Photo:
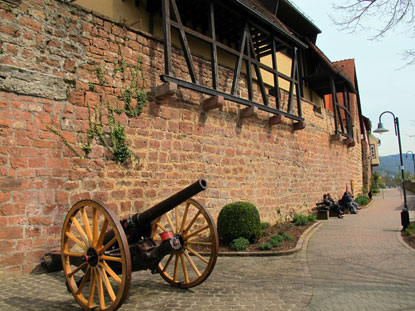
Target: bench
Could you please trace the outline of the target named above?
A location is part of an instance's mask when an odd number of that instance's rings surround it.
[[[317,210],[317,214],[316,218],[319,220],[328,220],[330,216],[331,217],[338,217],[339,215],[340,214],[336,211],[335,211],[328,209],[324,202],[320,202],[316,203]],[[344,213],[347,214],[349,213],[349,209],[348,207],[344,209]],[[343,206],[339,206],[342,208],[343,208]],[[348,212],[345,211],[347,210]]]
[[[317,204],[316,202],[317,212],[316,218],[319,220],[328,220],[330,215],[330,211],[327,208],[324,202],[318,202]]]

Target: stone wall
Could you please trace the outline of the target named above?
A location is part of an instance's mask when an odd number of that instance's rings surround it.
[[[355,115],[356,146],[349,148],[340,141],[330,141],[330,135],[334,133],[333,116],[328,112],[316,113],[311,103],[303,101],[302,107],[307,126],[303,130],[293,131],[292,121],[286,119],[283,124],[267,127],[267,114],[261,112],[255,117],[239,121],[238,112],[243,108],[232,102],[225,102],[223,109],[203,113],[200,103],[207,97],[199,93],[181,89],[169,100],[157,100],[151,97],[139,117],[128,117],[123,113],[115,117],[123,125],[130,147],[141,159],[137,170],[132,163],[121,165],[112,160],[112,156],[102,143],[92,142],[89,156],[83,159],[81,145],[86,141],[91,118],[102,109],[103,130],[108,130],[108,103],[114,107],[120,104],[120,96],[132,80],[130,69],[123,74],[121,68],[132,68],[141,60],[145,90],[151,91],[161,83],[158,75],[163,74],[164,59],[162,43],[147,34],[132,31],[101,17],[73,6],[50,0],[23,1],[18,8],[0,8],[0,272],[31,272],[45,252],[58,246],[62,222],[69,208],[80,199],[94,199],[115,211],[121,217],[147,208],[199,178],[208,180],[209,189],[195,197],[207,207],[215,219],[224,204],[239,200],[250,201],[258,206],[263,221],[273,222],[288,218],[297,212],[308,213],[327,191],[339,196],[353,181],[356,193],[362,188],[362,164],[359,126]],[[181,53],[175,49],[174,63],[176,76],[186,77],[186,65]],[[196,68],[202,81],[208,80],[207,63],[198,58]],[[222,89],[228,87],[232,72],[222,67],[220,71]]]

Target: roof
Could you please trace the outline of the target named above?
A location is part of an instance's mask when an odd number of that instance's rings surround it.
[[[333,62],[334,67],[339,71],[343,73],[343,75],[347,77],[354,86],[355,87],[356,87],[355,78],[355,64],[354,59],[346,59],[348,60],[344,60]]]
[[[327,56],[312,42],[308,39],[305,40],[308,45],[310,50],[315,53],[318,57],[326,66],[328,70],[327,74],[333,73],[337,81],[343,84],[347,85],[351,92],[357,93],[354,81],[356,80],[354,75],[350,78],[342,71],[343,67],[342,68],[342,63],[338,62],[339,63],[336,67],[335,63],[331,62]],[[323,91],[328,94],[332,92],[328,89]],[[354,69],[354,59],[353,62],[353,71]],[[346,62],[345,64],[344,66],[346,66]]]
[[[307,48],[307,45],[303,41],[296,37],[292,31],[274,14],[267,9],[259,0],[233,0],[233,1],[252,14],[270,26],[280,34],[293,43],[297,46],[303,48]]]

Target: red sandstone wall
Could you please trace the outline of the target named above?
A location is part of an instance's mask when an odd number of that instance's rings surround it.
[[[162,44],[148,36],[130,31],[101,18],[56,1],[24,1],[18,9],[0,9],[0,63],[2,70],[22,67],[24,76],[33,75],[27,86],[23,82],[4,85],[0,91],[0,272],[32,271],[46,251],[58,245],[62,221],[71,205],[80,199],[89,198],[100,201],[121,216],[145,209],[199,178],[206,178],[210,188],[196,197],[205,204],[215,218],[224,204],[238,200],[245,200],[256,204],[264,221],[274,222],[300,211],[307,213],[321,197],[324,192],[331,192],[337,197],[353,179],[356,191],[362,188],[362,165],[359,126],[355,124],[357,145],[351,148],[338,141],[330,142],[330,136],[335,131],[331,114],[315,114],[311,103],[303,102],[303,111],[307,125],[304,130],[294,132],[291,120],[268,129],[265,112],[238,125],[238,105],[227,101],[223,109],[204,114],[199,103],[206,97],[197,93],[181,89],[178,95],[162,103],[150,100],[141,116],[129,119],[124,114],[119,117],[125,126],[131,147],[141,158],[141,168],[135,171],[131,166],[121,166],[108,159],[109,155],[102,146],[95,143],[88,158],[82,159],[73,154],[47,126],[57,128],[70,144],[78,146],[88,127],[88,105],[96,107],[103,98],[114,101],[125,83],[119,73],[114,74],[114,66],[118,59],[118,42],[127,63],[134,64],[141,56],[145,78],[145,88],[149,91],[160,84],[159,75],[163,73],[164,62]],[[94,72],[93,61],[101,64],[109,85],[101,87]],[[175,56],[176,76],[185,75],[185,63]],[[208,79],[208,72],[203,71],[205,63],[200,60],[197,66],[199,76]],[[224,88],[232,75],[223,68],[221,84]],[[91,92],[89,83],[94,83],[95,89]]]

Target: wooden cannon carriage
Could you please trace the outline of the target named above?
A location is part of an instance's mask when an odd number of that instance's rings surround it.
[[[68,288],[84,310],[117,310],[123,303],[129,290],[132,271],[149,269],[153,273],[159,273],[168,283],[181,288],[188,288],[196,286],[206,280],[215,266],[218,250],[218,237],[215,224],[207,210],[191,197],[208,188],[205,180],[201,179],[144,212],[119,221],[111,210],[91,200],[84,200],[77,203],[71,208],[66,217],[62,229],[60,257]]]

